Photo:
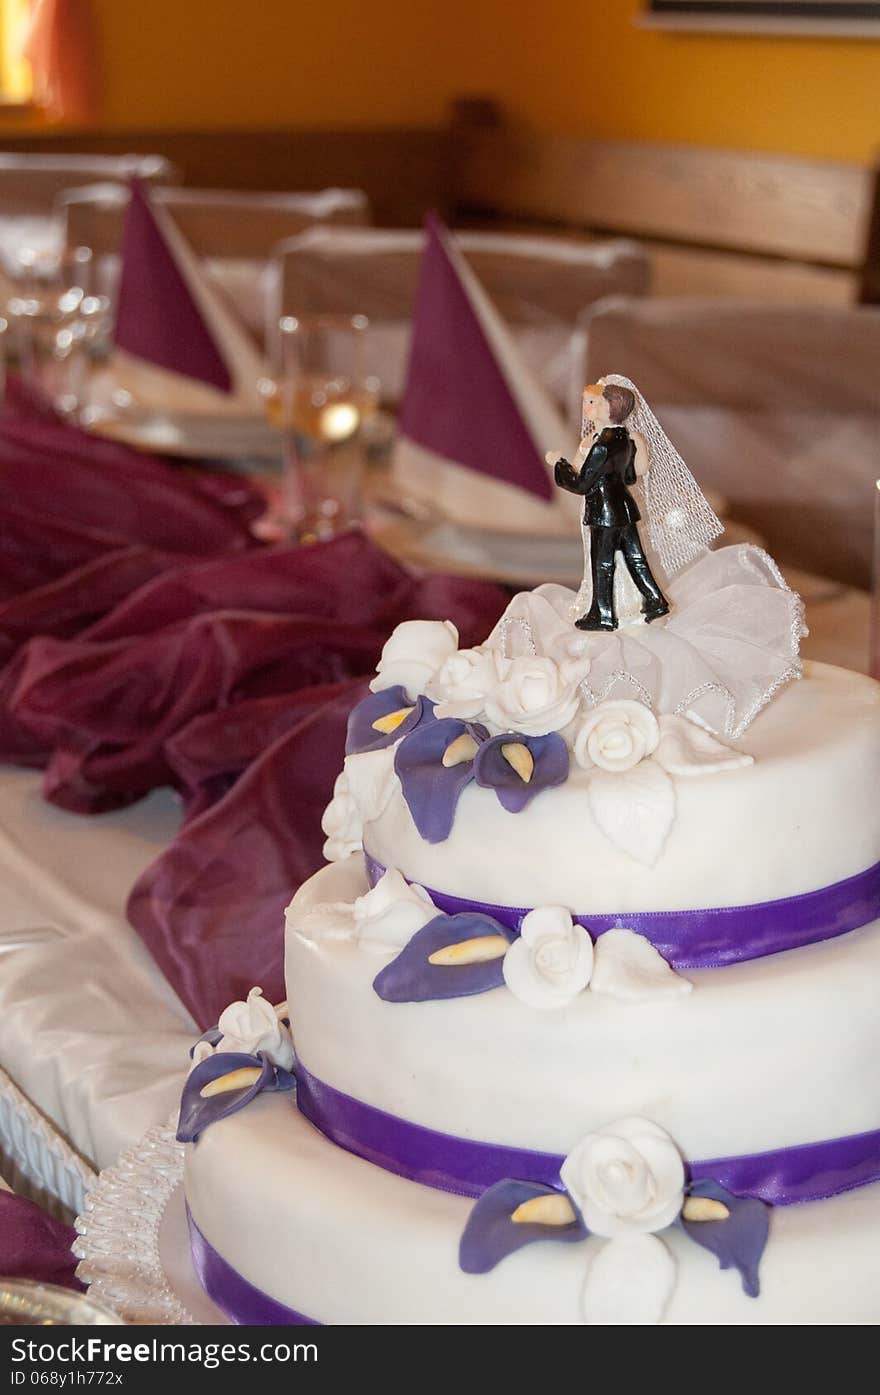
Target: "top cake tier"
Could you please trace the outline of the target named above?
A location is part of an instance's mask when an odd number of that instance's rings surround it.
[[[352,783],[364,818],[363,847],[378,865],[394,867],[425,888],[478,902],[521,908],[558,904],[583,915],[744,906],[802,895],[852,877],[880,861],[880,688],[870,679],[828,666],[807,664],[805,678],[789,687],[759,715],[735,747],[753,763],[714,770],[711,764],[682,775],[658,769],[655,755],[620,775],[572,763],[563,783],[538,793],[519,813],[508,812],[492,789],[470,780],[460,793],[448,837],[432,843],[420,833],[398,779],[391,779],[385,804],[374,818],[368,816],[378,801],[374,777],[383,758],[392,772],[392,755],[376,753],[369,791],[355,773]]]

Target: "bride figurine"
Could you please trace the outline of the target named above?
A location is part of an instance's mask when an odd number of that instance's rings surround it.
[[[563,487],[583,495],[584,576],[579,592],[552,582],[516,595],[486,645],[508,659],[522,655],[553,659],[562,674],[588,663],[579,690],[590,707],[609,699],[636,699],[655,712],[684,715],[721,737],[737,740],[778,689],[801,673],[799,643],[805,632],[801,599],[789,588],[772,558],[759,546],[749,541],[709,549],[724,528],[634,383],[619,375],[608,375],[585,389],[583,439],[571,465],[553,451],[547,457]]]
[[[705,550],[724,528],[633,382],[619,375],[609,375],[584,389],[581,445],[572,464],[554,452],[547,452],[546,461],[554,467],[557,486],[585,497],[582,527],[585,560],[584,578],[576,600],[580,614],[575,623],[582,631],[616,630],[621,612],[625,622],[640,620],[649,623],[669,614],[669,604],[654,575],[638,527],[643,515],[632,489],[641,482],[648,519],[648,535],[657,565],[668,579]],[[614,585],[619,553],[631,582],[628,596],[623,577]]]

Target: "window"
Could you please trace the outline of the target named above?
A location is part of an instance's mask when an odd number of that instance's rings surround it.
[[[32,94],[30,66],[21,55],[21,46],[31,9],[30,0],[0,0],[0,104],[16,104],[28,102]]]

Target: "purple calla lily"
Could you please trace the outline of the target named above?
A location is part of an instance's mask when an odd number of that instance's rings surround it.
[[[395,770],[401,784],[403,795],[421,837],[430,844],[444,841],[450,834],[458,801],[463,790],[474,778],[475,759],[469,759],[449,767],[443,766],[443,757],[449,746],[462,735],[469,734],[479,746],[489,738],[485,727],[453,718],[445,718],[423,723],[405,737],[395,753]]]
[[[196,1141],[205,1128],[245,1107],[251,1100],[264,1091],[289,1090],[296,1084],[293,1074],[274,1065],[264,1053],[257,1055],[234,1052],[214,1053],[198,1064],[190,1073],[184,1086],[176,1136],[178,1141],[186,1143]],[[237,1070],[247,1068],[259,1068],[261,1073],[257,1079],[246,1086],[204,1098],[200,1092],[209,1082]]]
[[[577,1242],[586,1239],[590,1234],[579,1217],[567,1225],[560,1226],[535,1223],[516,1223],[510,1218],[520,1205],[535,1198],[559,1194],[549,1186],[510,1179],[505,1179],[491,1186],[477,1201],[471,1211],[460,1242],[459,1257],[460,1268],[466,1273],[477,1274],[488,1273],[507,1256],[527,1245],[539,1241]]]
[[[680,1216],[679,1224],[689,1238],[715,1255],[722,1269],[735,1268],[741,1276],[743,1289],[748,1296],[758,1297],[760,1288],[758,1272],[760,1260],[768,1238],[770,1209],[763,1201],[753,1198],[738,1198],[712,1179],[702,1179],[691,1183],[688,1189],[688,1197],[706,1197],[723,1203],[729,1211],[727,1219],[689,1222]]]
[[[564,740],[557,732],[535,737],[512,732],[493,737],[482,744],[476,755],[473,766],[474,779],[479,786],[493,789],[503,807],[512,813],[519,813],[541,790],[561,784],[567,779],[569,768],[569,750]],[[503,746],[517,744],[527,749],[534,763],[531,778],[526,782],[503,755]]]
[[[388,747],[433,717],[434,703],[422,695],[412,703],[402,685],[397,685],[370,694],[354,707],[348,719],[345,749],[346,755],[375,751]],[[411,709],[396,728],[391,732],[385,733],[376,730],[374,723],[391,714],[405,709]]]
[[[387,1002],[410,1002],[442,1000],[482,993],[503,985],[503,952],[488,960],[458,964],[439,964],[430,962],[431,955],[447,947],[484,937],[502,937],[510,944],[517,934],[489,916],[477,913],[462,913],[455,915],[439,915],[415,934],[399,955],[378,974],[372,985],[378,996]]]
[[[204,1032],[202,1034],[193,1045],[189,1053],[191,1059],[193,1058],[197,1047],[201,1042],[206,1042],[213,1047],[217,1045],[222,1038],[223,1034],[219,1027],[215,1025]]]

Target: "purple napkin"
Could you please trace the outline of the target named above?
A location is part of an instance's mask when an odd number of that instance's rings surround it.
[[[84,1287],[75,1277],[76,1260],[70,1249],[77,1236],[73,1229],[50,1216],[33,1203],[6,1191],[0,1191],[0,1275],[8,1278],[37,1280],[79,1290]]]
[[[190,287],[185,269],[178,260],[144,186],[133,180],[122,235],[122,265],[114,338],[118,348],[167,370],[197,379],[229,394],[233,386],[230,373]]]
[[[426,219],[426,242],[421,264],[415,305],[410,355],[399,420],[400,434],[444,459],[518,487],[547,501],[553,494],[550,478],[483,324],[482,305],[473,299],[455,261],[450,235],[436,217]]]

